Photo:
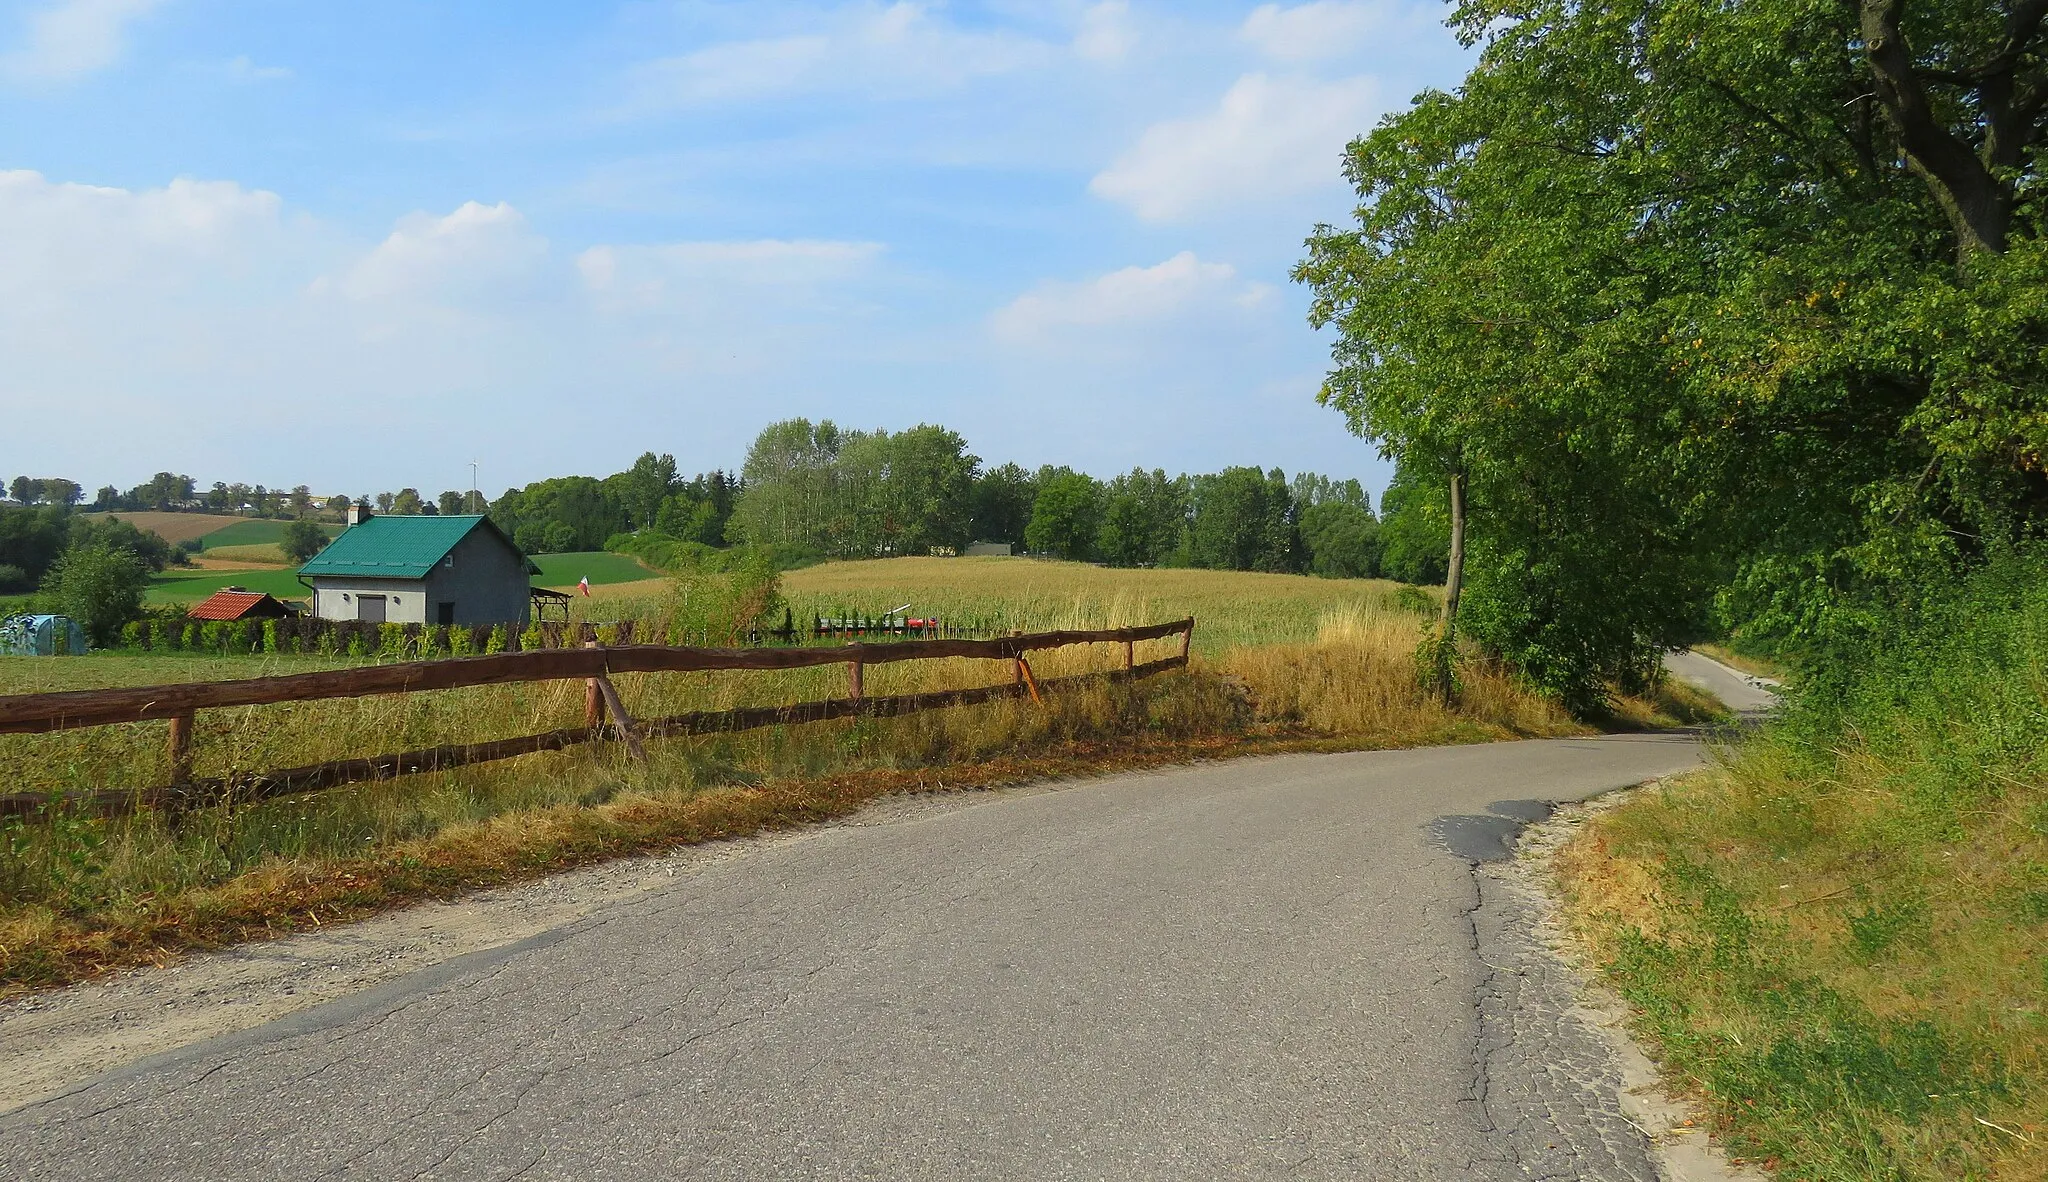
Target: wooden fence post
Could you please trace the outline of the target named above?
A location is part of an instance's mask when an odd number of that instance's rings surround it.
[[[190,778],[192,770],[191,741],[193,714],[184,714],[170,718],[169,742],[170,782],[174,784],[181,783]]]
[[[1124,652],[1123,657],[1123,668],[1128,671],[1134,667],[1134,642],[1126,639],[1123,643]]]
[[[863,662],[857,657],[849,663],[849,679],[850,697],[857,711],[864,694]],[[854,647],[862,642],[850,641],[847,647]]]
[[[586,683],[584,722],[586,728],[594,729],[600,726],[604,720],[604,701],[597,678],[587,678]],[[593,639],[584,641],[583,647],[587,649],[598,648],[597,642]]]
[[[1013,684],[1022,685],[1025,681],[1025,663],[1020,651],[1013,659]],[[1013,637],[1021,637],[1024,633],[1019,629],[1013,629],[1010,634]]]
[[[616,721],[616,726],[630,753],[637,762],[646,763],[648,758],[636,731],[635,724],[608,677],[601,676],[592,680]]]
[[[1179,659],[1184,663],[1188,661],[1194,625],[1194,621],[1191,617],[1183,634],[1183,640]]]
[[[1042,700],[1037,682],[1027,662],[1023,657],[1018,656],[1018,669],[1031,698],[1035,704],[1042,704]]]

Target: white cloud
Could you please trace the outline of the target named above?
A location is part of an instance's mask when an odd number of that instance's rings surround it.
[[[1158,323],[1197,316],[1233,319],[1269,301],[1273,290],[1265,284],[1239,280],[1235,269],[1228,264],[1203,262],[1188,250],[1150,267],[1131,266],[1079,283],[1048,281],[995,312],[990,324],[997,337],[1014,342],[1035,341],[1064,330],[1090,330]]]
[[[1172,220],[1210,209],[1289,196],[1339,182],[1342,146],[1369,129],[1379,110],[1377,85],[1369,76],[1326,82],[1253,73],[1236,80],[1213,113],[1197,117],[1156,123],[1142,134],[1136,145],[1090,182],[1091,193],[1128,206],[1146,220]]]
[[[1108,62],[1121,60],[1135,44],[1136,34],[1131,24],[1128,0],[1103,0],[1088,8],[1083,14],[1073,43],[1075,52],[1085,59]]]
[[[406,215],[388,237],[347,271],[337,286],[346,295],[359,301],[414,297],[434,300],[501,292],[531,274],[547,251],[546,240],[534,234],[518,211],[504,201],[489,207],[471,200],[441,218],[423,212]]]
[[[634,109],[698,106],[809,93],[857,91],[872,96],[917,95],[950,89],[976,77],[1012,72],[1049,61],[1057,52],[1047,43],[1007,31],[968,31],[932,14],[925,4],[903,1],[889,5],[857,4],[830,13],[816,30],[787,36],[728,42],[647,63],[636,71]]]
[[[1407,33],[1416,22],[1392,11],[1383,0],[1316,0],[1287,8],[1275,3],[1263,4],[1247,16],[1239,34],[1268,56],[1290,62],[1342,56],[1364,47],[1369,39]]]
[[[106,285],[160,284],[179,274],[234,269],[246,263],[254,251],[273,248],[282,232],[280,199],[274,193],[245,189],[231,182],[176,179],[163,188],[137,191],[109,187],[52,182],[32,170],[0,171],[0,297],[58,296]]]
[[[0,70],[16,81],[49,82],[69,80],[110,66],[120,58],[125,48],[125,34],[128,23],[158,7],[162,0],[64,0],[26,16],[26,43],[0,60]]]
[[[225,72],[230,81],[243,84],[288,79],[294,76],[290,68],[256,65],[247,55],[239,55],[225,64]]]

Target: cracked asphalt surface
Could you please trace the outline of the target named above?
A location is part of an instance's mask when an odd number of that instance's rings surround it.
[[[1697,766],[1703,755],[1689,735],[1638,735],[1403,751],[1255,759],[1104,779],[1039,794],[970,796],[908,818],[818,829],[799,840],[696,866],[667,886],[530,940],[457,960],[270,1024],[147,1060],[0,1119],[0,1177],[25,1179],[518,1178],[1654,1178],[1642,1136],[1619,1115],[1610,1052],[1572,1016],[1570,975],[1527,937],[1526,905],[1491,889],[1483,865],[1444,846],[1442,817],[1536,816],[1528,801],[1572,800]]]

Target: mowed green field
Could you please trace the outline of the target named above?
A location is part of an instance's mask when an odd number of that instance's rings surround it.
[[[221,547],[272,544],[281,541],[288,522],[274,519],[244,519],[204,535],[202,539],[206,552]],[[331,539],[341,527],[330,523],[316,523]]]
[[[541,569],[541,574],[534,576],[533,582],[539,586],[565,589],[575,586],[580,579],[587,577],[593,586],[640,581],[658,576],[659,572],[650,569],[633,556],[597,551],[533,555],[533,560]]]
[[[265,592],[282,599],[303,599],[308,594],[304,586],[297,581],[295,567],[236,570],[201,570],[191,571],[171,569],[151,578],[145,597],[148,604],[195,603],[228,586],[239,586],[251,591]]]

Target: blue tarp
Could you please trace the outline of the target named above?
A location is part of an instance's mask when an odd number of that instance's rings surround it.
[[[49,656],[56,655],[83,655],[86,651],[85,637],[79,625],[67,617],[56,615],[18,615],[0,622],[0,654]]]

